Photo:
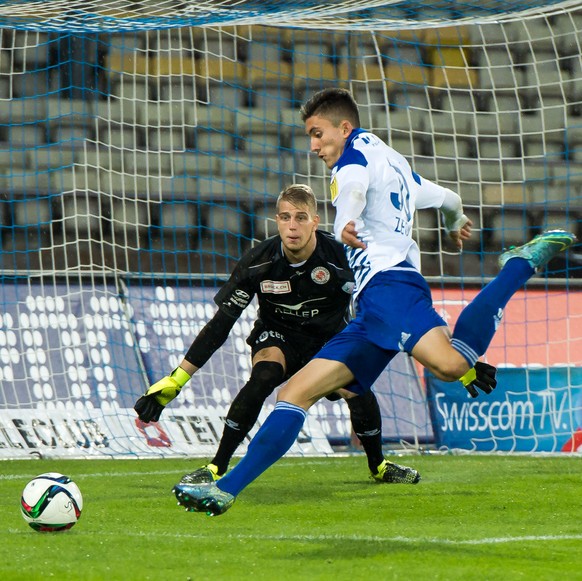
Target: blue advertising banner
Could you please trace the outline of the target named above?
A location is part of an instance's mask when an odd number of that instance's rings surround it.
[[[427,373],[426,380],[436,445],[440,447],[481,451],[574,452],[582,447],[582,368],[566,366],[545,368],[500,368],[498,372],[498,386],[493,393],[472,399],[459,382],[451,383],[444,382]]]

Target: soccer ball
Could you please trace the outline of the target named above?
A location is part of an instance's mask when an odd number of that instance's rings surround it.
[[[77,522],[80,517],[83,505],[82,495],[78,487],[70,478],[59,473],[52,472],[39,475],[30,481],[23,490],[21,500],[21,512],[24,519],[34,530],[41,532],[54,532],[68,530]]]

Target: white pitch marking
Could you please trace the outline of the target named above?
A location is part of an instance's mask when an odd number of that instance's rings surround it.
[[[351,535],[260,535],[228,534],[223,537],[235,540],[283,541],[314,542],[345,541],[381,543],[398,543],[407,544],[426,543],[436,545],[469,546],[532,542],[538,543],[543,542],[558,542],[570,540],[582,540],[582,534],[562,535],[531,535],[516,537],[506,537],[475,539],[420,538],[398,536],[390,537]],[[200,534],[170,533],[157,532],[153,533],[131,532],[124,531],[116,533],[101,531],[94,533],[82,531],[77,529],[74,535],[95,536],[117,536],[143,538],[158,538],[210,540],[214,538],[214,532],[207,535]],[[29,534],[29,530],[9,529],[8,534]]]

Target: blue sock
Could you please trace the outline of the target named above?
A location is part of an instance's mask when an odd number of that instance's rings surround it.
[[[295,405],[280,400],[250,443],[246,454],[235,467],[219,480],[217,484],[218,488],[235,496],[239,494],[242,490],[285,454],[291,447],[295,441],[304,423],[306,416],[306,411]]]
[[[500,323],[503,314],[503,310],[515,292],[524,285],[535,272],[527,260],[517,257],[508,260],[504,267],[494,279],[480,291],[478,295],[463,309],[455,326],[451,343],[454,348],[465,358],[472,368],[479,357],[485,353]]]

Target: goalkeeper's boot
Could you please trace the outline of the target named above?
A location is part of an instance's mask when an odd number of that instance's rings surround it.
[[[379,466],[376,473],[371,472],[371,478],[374,480],[379,482],[392,483],[417,484],[420,480],[420,475],[417,470],[409,467],[399,465],[391,462],[385,459]]]
[[[209,464],[183,476],[180,481],[180,484],[194,484],[211,483],[219,479],[218,468],[215,464]]]
[[[560,252],[565,250],[576,242],[576,238],[574,234],[563,230],[550,230],[538,235],[524,245],[516,247],[512,247],[508,250],[500,255],[499,260],[499,265],[501,269],[510,259],[519,257],[527,260],[537,273],[556,255]]]
[[[231,494],[219,489],[216,484],[214,482],[191,485],[179,483],[172,490],[178,500],[178,504],[185,507],[188,512],[203,512],[210,516],[220,515],[227,511],[235,501],[235,497]]]

